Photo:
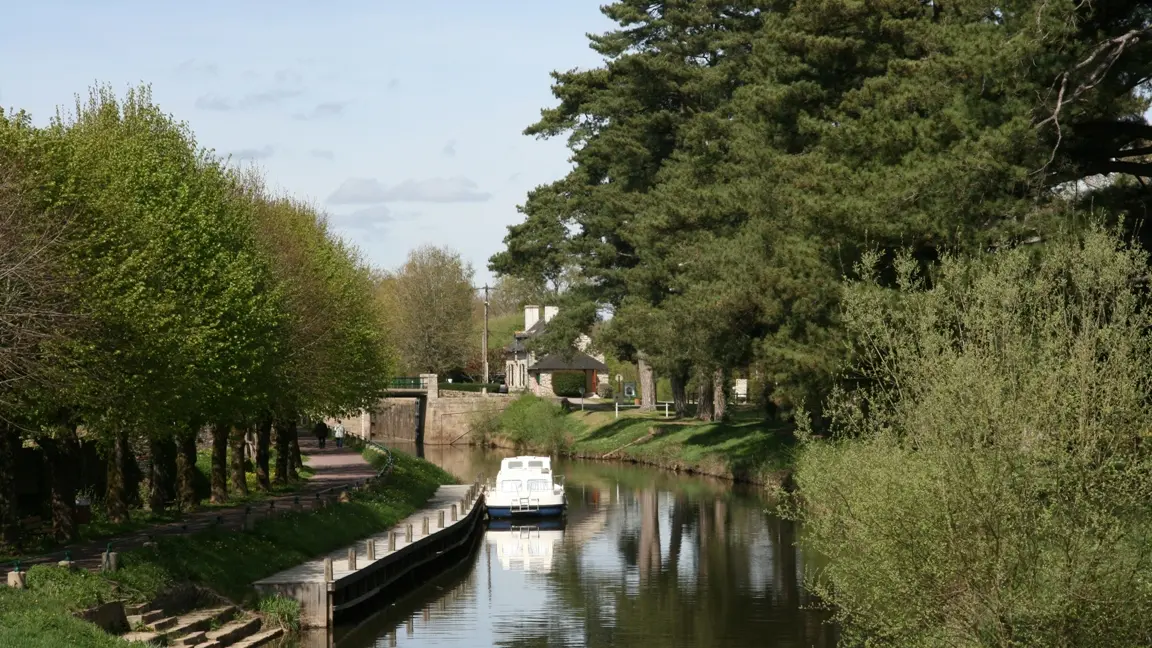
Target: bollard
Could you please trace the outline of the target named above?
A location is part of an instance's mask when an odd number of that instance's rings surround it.
[[[438,510],[438,528],[445,528],[445,510]]]
[[[114,572],[118,570],[118,552],[107,551],[102,554],[101,567],[101,571],[106,572]]]
[[[429,522],[429,518],[426,516],[424,516],[422,526],[422,535],[425,536],[429,535],[430,527]]]
[[[395,551],[397,543],[397,532],[393,531],[389,533],[388,546],[388,551]]]
[[[7,583],[8,587],[16,589],[24,589],[26,586],[26,572],[20,571],[17,565],[16,571],[8,572]]]
[[[370,561],[375,561],[376,559],[375,551],[376,547],[376,543],[375,539],[368,539],[366,543],[366,549],[367,559]]]
[[[333,571],[333,565],[331,557],[326,557],[323,564],[324,568],[324,577],[326,582],[334,582]]]
[[[410,523],[406,525],[406,534],[405,541],[410,544],[413,540],[413,525]]]
[[[451,504],[451,521],[456,522],[458,518],[457,504]]]
[[[348,569],[354,571],[357,569],[357,554],[356,549],[353,547],[348,549],[348,554],[347,559],[348,565]]]

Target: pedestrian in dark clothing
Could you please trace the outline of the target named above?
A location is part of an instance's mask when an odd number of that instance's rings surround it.
[[[313,431],[318,441],[318,446],[323,449],[326,445],[326,441],[329,433],[329,428],[322,420],[316,423]]]

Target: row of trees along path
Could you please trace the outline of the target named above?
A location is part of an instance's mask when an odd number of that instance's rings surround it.
[[[298,501],[304,510],[319,508],[326,503],[321,493],[336,491],[358,484],[375,475],[375,470],[355,448],[319,447],[315,438],[300,438],[301,453],[309,457],[308,465],[315,472],[300,490],[290,494],[272,497],[262,501],[223,509],[208,509],[186,515],[181,520],[149,527],[120,536],[71,545],[49,554],[21,560],[20,567],[25,568],[38,564],[52,564],[65,560],[70,556],[76,567],[96,571],[101,567],[102,554],[111,546],[113,551],[123,551],[142,547],[153,538],[164,535],[192,533],[220,525],[225,528],[241,528],[248,513],[264,515],[277,510],[290,510]]]

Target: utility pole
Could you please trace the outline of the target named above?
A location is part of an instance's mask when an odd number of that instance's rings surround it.
[[[483,369],[483,382],[486,386],[489,382],[489,365],[488,342],[489,332],[488,328],[489,316],[489,287],[485,283],[484,290],[484,327],[482,341]]]

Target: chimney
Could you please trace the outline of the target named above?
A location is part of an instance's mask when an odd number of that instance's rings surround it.
[[[526,305],[524,308],[524,330],[526,331],[536,324],[540,316],[540,307],[535,305]]]
[[[545,323],[549,322],[558,314],[559,308],[556,306],[544,306],[544,321]]]

